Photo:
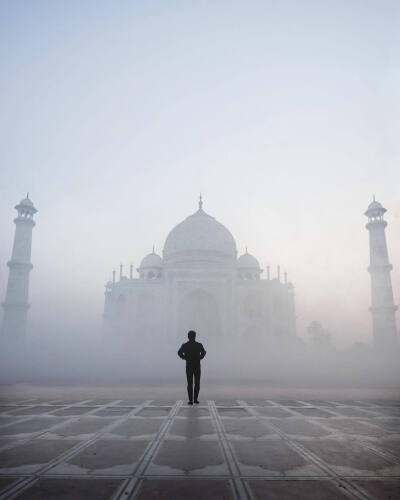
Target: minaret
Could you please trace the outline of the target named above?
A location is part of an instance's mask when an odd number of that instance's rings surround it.
[[[11,259],[7,264],[9,268],[9,274],[5,300],[3,303],[4,313],[1,332],[3,337],[13,341],[25,338],[26,328],[27,312],[29,308],[28,300],[29,280],[29,276],[30,272],[33,267],[31,263],[31,250],[32,230],[35,225],[33,217],[37,211],[29,197],[29,193],[16,207],[18,215],[14,220],[16,227]]]
[[[370,265],[368,269],[371,277],[371,296],[372,300],[370,310],[372,314],[373,326],[373,335],[375,347],[386,349],[390,349],[397,346],[397,339],[395,313],[397,308],[394,304],[392,287],[390,273],[392,266],[389,262],[385,231],[387,224],[383,217],[386,210],[374,197],[365,214],[368,218],[368,223],[365,225],[369,232],[370,254]]]

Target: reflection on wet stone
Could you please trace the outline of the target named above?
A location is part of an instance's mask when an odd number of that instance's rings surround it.
[[[158,465],[163,465],[186,472],[195,471],[210,466],[216,466],[224,463],[218,441],[208,441],[196,439],[188,439],[186,440],[165,440],[159,452],[153,462]]]
[[[223,426],[227,434],[232,435],[237,435],[252,438],[258,438],[262,436],[275,433],[269,427],[261,422],[254,419],[223,419]]]
[[[108,469],[119,467],[115,472],[124,473],[128,473],[133,470],[133,466],[139,459],[148,445],[148,441],[135,441],[113,440],[99,440],[86,448],[77,455],[69,459],[67,463],[92,471]],[[123,469],[119,466],[125,466]]]
[[[113,434],[117,434],[123,436],[132,436],[151,435],[157,433],[160,428],[162,424],[162,420],[158,419],[148,419],[148,420],[140,418],[130,418],[123,422],[111,431]]]
[[[60,436],[75,436],[83,434],[90,434],[94,433],[98,431],[102,428],[110,424],[111,420],[100,419],[95,417],[84,417],[58,428],[52,432]]]
[[[211,419],[191,419],[175,419],[169,432],[170,435],[175,435],[190,438],[195,438],[207,435],[215,434],[216,432]]]
[[[268,441],[234,441],[233,444],[235,451],[241,464],[251,466],[260,467],[269,470],[283,473],[303,466],[307,464],[304,458],[291,448],[282,440],[272,440]]]

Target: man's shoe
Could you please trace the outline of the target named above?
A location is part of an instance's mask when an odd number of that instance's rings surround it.
[[[188,405],[193,405],[193,403],[194,402],[190,401],[189,400]]]
[[[199,401],[197,400],[194,401],[195,404],[199,404]]]

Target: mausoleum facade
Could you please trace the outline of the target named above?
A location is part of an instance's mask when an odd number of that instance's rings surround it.
[[[234,338],[243,341],[292,340],[296,339],[296,325],[293,286],[285,277],[281,281],[279,267],[276,279],[270,279],[269,267],[265,277],[257,259],[247,252],[238,257],[235,239],[227,228],[203,210],[201,197],[198,210],[174,227],[167,236],[161,256],[153,252],[143,258],[135,277],[131,266],[129,277],[123,275],[121,265],[119,281],[114,271],[113,279],[106,284],[104,314],[104,324],[107,334],[151,340],[161,338],[172,340],[182,339],[188,330],[195,329],[203,341],[209,342]]]

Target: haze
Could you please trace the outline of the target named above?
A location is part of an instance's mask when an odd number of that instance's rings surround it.
[[[399,194],[400,76],[400,3],[395,1],[213,2],[47,2],[9,1],[0,4],[0,141],[1,145],[0,294],[3,300],[14,231],[15,205],[28,191],[38,210],[33,237],[29,324],[32,335],[75,336],[98,331],[101,324],[104,285],[119,264],[138,266],[153,245],[160,254],[169,229],[196,210],[199,192],[203,193],[204,209],[225,225],[234,236],[240,253],[247,249],[275,274],[278,263],[296,287],[297,333],[304,338],[307,325],[314,319],[330,330],[335,346],[347,346],[357,341],[371,343],[368,236],[363,213],[374,194],[387,209],[387,236],[396,304],[400,304],[400,198]]]

